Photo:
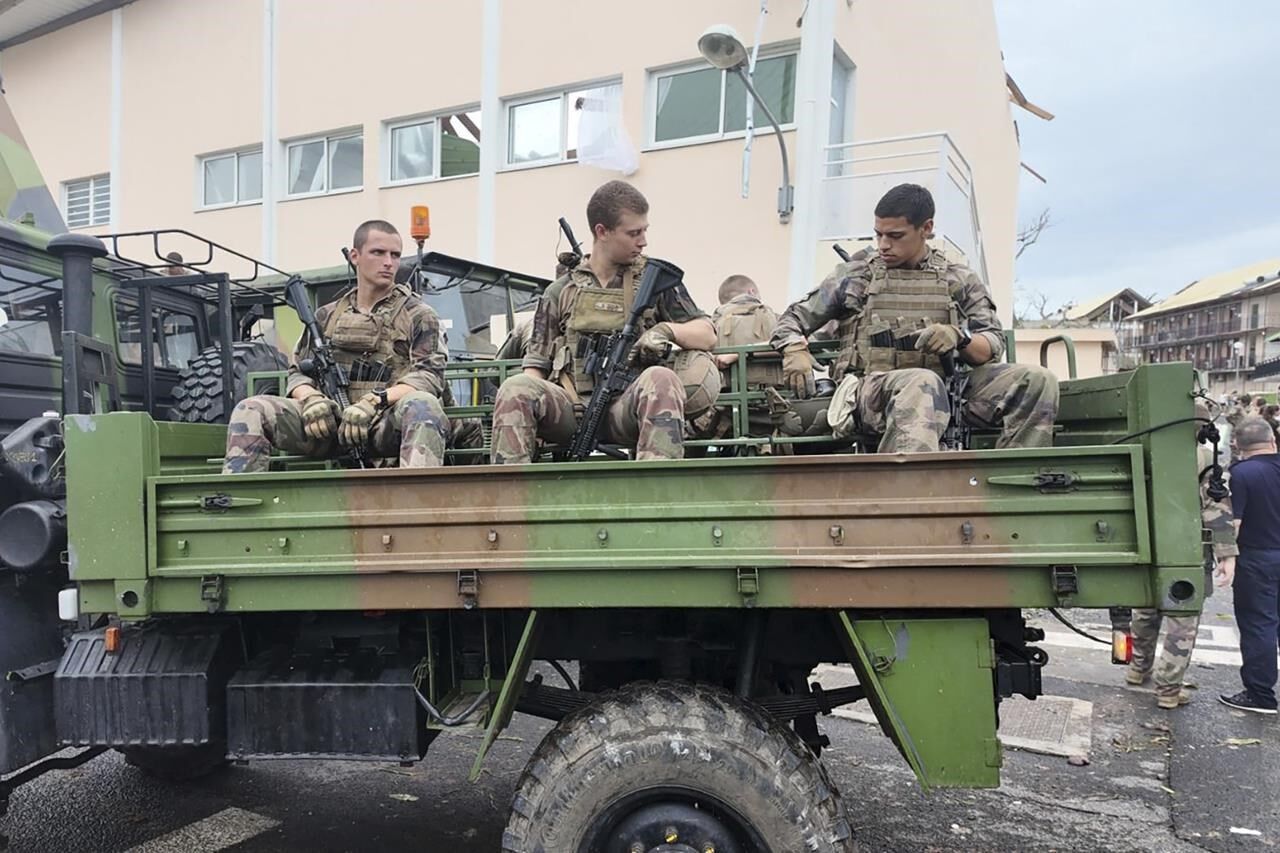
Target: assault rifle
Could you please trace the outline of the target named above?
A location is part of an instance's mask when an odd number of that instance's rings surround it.
[[[840,257],[842,261],[847,263],[851,261],[852,255],[838,243],[832,245],[833,251]]]
[[[584,255],[581,245],[577,240],[568,222],[564,217],[559,217],[559,228],[567,239],[570,246],[570,252],[558,254],[558,262],[572,271],[582,260]]]
[[[940,440],[940,448],[947,450],[968,450],[972,430],[964,421],[962,412],[971,371],[961,368],[956,352],[948,352],[940,356],[943,368],[950,412],[948,424]]]
[[[336,402],[343,412],[350,404],[348,390],[350,382],[346,371],[334,358],[332,349],[324,336],[308,297],[304,280],[298,276],[291,276],[286,285],[286,301],[294,309],[309,335],[312,355],[298,363],[299,370],[319,383],[320,390],[328,397]],[[350,454],[359,467],[365,468],[369,465],[363,447],[351,447]]]
[[[659,295],[681,284],[683,273],[681,269],[665,261],[649,258],[640,279],[630,313],[622,329],[589,345],[588,362],[583,366],[594,382],[593,391],[580,422],[571,440],[567,456],[570,461],[582,461],[592,454],[598,446],[600,429],[609,406],[626,388],[634,378],[630,362],[631,350],[639,337],[641,319],[645,311],[652,307]]]

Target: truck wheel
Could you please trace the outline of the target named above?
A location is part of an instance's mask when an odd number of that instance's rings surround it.
[[[186,745],[167,747],[143,746],[126,747],[119,749],[128,764],[137,768],[146,775],[166,782],[188,782],[210,775],[227,765],[225,744],[214,743],[196,746]]]
[[[605,696],[561,721],[535,750],[520,780],[503,840],[504,853],[628,853],[633,850],[738,853],[799,850],[836,853],[856,850],[843,805],[824,768],[793,732],[776,723],[757,707],[721,689],[678,682],[634,683]]]
[[[181,373],[178,384],[174,388],[170,418],[176,421],[194,423],[225,423],[229,414],[224,407],[220,346],[204,349]],[[234,362],[234,384],[233,401],[238,402],[247,396],[247,377],[250,372],[267,372],[287,369],[288,359],[275,347],[262,341],[234,342],[232,355]],[[259,384],[259,392],[269,394],[279,394],[283,391],[273,381]]]

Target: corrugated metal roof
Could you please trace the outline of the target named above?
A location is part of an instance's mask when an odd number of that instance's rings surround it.
[[[6,48],[54,30],[125,5],[130,0],[10,0],[10,2],[0,2],[0,49]]]
[[[1141,303],[1150,304],[1148,300],[1130,288],[1122,288],[1073,307],[1064,313],[1067,320],[1082,319],[1105,305],[1114,299],[1124,296],[1131,301],[1136,301]]]
[[[1236,291],[1256,286],[1260,277],[1266,282],[1274,280],[1280,270],[1280,258],[1272,258],[1209,276],[1196,281],[1159,303],[1131,316],[1140,319],[1219,299]]]

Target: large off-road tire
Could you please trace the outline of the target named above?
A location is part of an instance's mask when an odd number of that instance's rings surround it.
[[[545,738],[527,764],[514,797],[502,849],[507,853],[626,853],[631,850],[704,850],[709,845],[721,853],[812,851],[816,853],[847,853],[856,849],[842,803],[824,768],[793,732],[777,723],[754,705],[720,689],[678,682],[641,683],[607,694],[561,721]]]
[[[171,420],[195,423],[225,423],[229,414],[225,409],[220,347],[216,346],[203,350],[181,374],[173,393],[174,402],[171,408]],[[283,370],[288,366],[288,359],[275,347],[262,341],[233,343],[234,383],[233,404],[247,397],[247,378],[249,373]],[[258,392],[268,394],[279,394],[283,391],[274,383],[260,383]]]
[[[120,749],[127,763],[149,776],[168,782],[188,782],[210,775],[227,766],[226,744],[214,743],[197,746],[188,745],[167,747],[144,746],[128,747]]]

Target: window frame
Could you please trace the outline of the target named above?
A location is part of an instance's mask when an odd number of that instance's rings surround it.
[[[69,230],[107,226],[111,226],[111,186],[110,173],[101,173],[89,176],[62,181],[62,214]],[[89,193],[89,220],[81,224],[72,224],[69,205],[69,197],[73,186],[87,182]],[[101,220],[95,220],[96,200],[96,189],[99,181],[106,181],[106,216]]]
[[[570,96],[613,85],[623,85],[623,78],[615,76],[560,86],[509,97],[502,99],[501,123],[500,131],[503,142],[502,165],[499,171],[513,171],[574,163],[578,161],[576,142],[570,147],[569,132]],[[511,113],[514,108],[558,98],[560,105],[559,128],[559,151],[558,156],[519,162],[511,162]],[[567,155],[571,149],[574,153],[572,157]]]
[[[360,192],[364,190],[365,173],[364,164],[364,129],[361,125],[345,129],[282,140],[281,196],[280,200],[284,201]],[[323,162],[324,174],[324,186],[322,190],[297,193],[290,192],[289,157],[291,148],[321,142],[324,146]],[[330,146],[335,142],[359,137],[361,141],[362,154],[361,161],[361,179],[359,184],[335,189],[330,186],[330,177],[332,168]]]
[[[643,151],[660,150],[737,139],[745,139],[746,130],[725,131],[724,127],[728,71],[720,70],[718,118],[719,132],[702,134],[661,141],[656,140],[658,108],[658,82],[662,78],[699,70],[718,70],[704,60],[699,59],[667,65],[646,69],[645,113],[645,141]],[[756,62],[793,55],[799,63],[799,41],[789,41],[782,43],[761,46]],[[761,111],[754,128],[756,136],[773,130]],[[794,115],[791,122],[779,122],[779,127],[784,133],[796,130]]]
[[[265,193],[260,190],[260,194],[256,199],[240,200],[240,160],[242,156],[255,154],[265,158],[264,145],[258,145],[230,149],[198,156],[196,172],[196,211],[214,210],[262,204]],[[207,162],[234,157],[233,186],[234,201],[209,204],[204,203],[205,195],[205,167]]]
[[[452,116],[480,111],[479,103],[472,103],[449,109],[437,110],[383,121],[380,146],[379,188],[388,188],[476,177],[480,171],[455,175],[443,176],[441,159],[443,152],[442,138],[444,137],[442,119]],[[393,179],[392,174],[393,166],[392,137],[395,130],[427,123],[433,123],[432,140],[432,175],[421,177]],[[485,132],[481,126],[481,135]]]

